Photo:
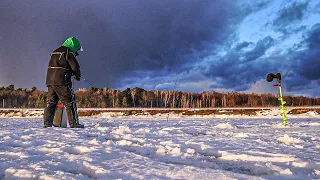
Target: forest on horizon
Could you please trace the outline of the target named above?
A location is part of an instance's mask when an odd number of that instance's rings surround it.
[[[273,94],[257,94],[253,93],[249,94],[237,92],[231,92],[221,93],[213,91],[198,93],[193,93],[170,90],[147,90],[137,87],[132,89],[128,88],[122,91],[108,88],[100,88],[90,87],[89,90],[85,89],[75,90],[77,106],[80,108],[127,108],[131,107],[152,108],[204,108],[227,107],[264,107],[279,106],[280,103],[277,96]],[[34,87],[30,89],[14,88],[14,85],[10,85],[6,87],[0,87],[0,92],[1,108],[44,108],[46,104],[46,98],[47,92]],[[286,106],[310,106],[319,105],[320,101],[320,98],[299,96],[284,96],[284,100],[286,101]]]

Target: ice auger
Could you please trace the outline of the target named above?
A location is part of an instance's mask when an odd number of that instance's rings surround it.
[[[286,101],[284,101],[282,92],[281,83],[281,74],[279,73],[276,74],[270,73],[267,76],[267,80],[268,82],[272,82],[274,78],[275,79],[276,78],[278,83],[276,84],[272,84],[273,87],[279,87],[279,96],[278,100],[279,100],[281,104],[280,103],[280,108],[282,111],[281,115],[283,118],[282,124],[285,126],[287,126],[287,122],[288,118],[286,115],[287,110],[284,106],[286,103]]]

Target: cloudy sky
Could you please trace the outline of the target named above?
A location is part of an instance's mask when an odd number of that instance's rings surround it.
[[[172,89],[190,92],[200,92],[213,90],[223,92],[230,91],[263,93],[277,91],[265,80],[267,74],[280,72],[283,77],[283,86],[285,93],[295,95],[320,96],[320,1],[264,0],[257,1],[225,0],[152,0],[148,1],[138,0],[57,0],[53,1],[35,0],[0,0],[0,86],[6,86],[13,83],[16,87],[29,88],[35,85],[39,89],[46,89],[45,78],[50,53],[61,45],[67,37],[74,36],[79,39],[84,49],[78,57],[81,67],[83,77],[96,86],[122,89],[126,88],[141,87],[150,90]],[[82,81],[75,83],[76,88],[82,87],[89,88],[88,83]]]

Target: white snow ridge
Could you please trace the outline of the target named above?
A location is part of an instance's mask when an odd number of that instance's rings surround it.
[[[299,139],[290,137],[286,134],[282,137],[280,137],[276,140],[279,142],[281,142],[285,144],[297,144],[303,142]]]
[[[106,179],[206,179],[271,179],[275,180],[290,179],[320,179],[320,131],[319,126],[320,120],[316,118],[292,118],[288,120],[289,126],[285,127],[280,125],[281,118],[236,118],[232,119],[205,117],[188,118],[176,117],[170,120],[153,117],[141,118],[118,117],[113,119],[98,118],[81,119],[81,123],[85,124],[86,128],[82,129],[58,128],[42,128],[42,119],[18,118],[0,118],[0,179],[21,179],[25,180],[44,179],[52,180],[61,179],[69,180]]]

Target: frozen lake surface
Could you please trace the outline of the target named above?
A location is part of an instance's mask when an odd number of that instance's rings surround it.
[[[168,121],[164,118],[123,118],[115,118],[81,119],[81,123],[85,124],[86,129],[52,128],[44,129],[42,119],[20,118],[0,118],[0,179],[122,179],[320,179],[320,120],[316,118],[292,118],[288,120],[289,127],[281,126],[281,118],[235,118],[231,119],[225,118],[173,118]]]

